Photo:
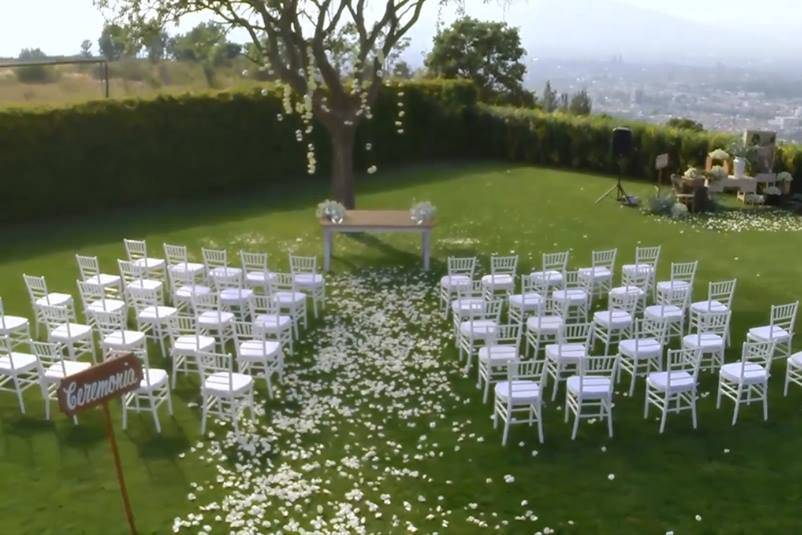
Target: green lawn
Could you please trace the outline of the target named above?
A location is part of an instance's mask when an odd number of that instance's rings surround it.
[[[316,489],[295,504],[273,500],[261,516],[274,522],[262,531],[274,532],[290,517],[304,523],[320,505],[327,520],[334,516],[329,506],[355,485],[363,485],[366,497],[379,504],[382,492],[394,495],[379,519],[363,504],[367,532],[402,533],[410,521],[422,532],[461,533],[484,532],[469,515],[504,533],[533,533],[548,526],[562,533],[791,533],[802,531],[802,462],[797,462],[802,446],[802,390],[782,398],[783,362],[775,363],[767,422],[763,423],[759,407],[747,407],[735,428],[730,426],[732,404],[715,411],[715,380],[708,374],[702,380],[698,430],[692,431],[688,414],[670,417],[665,435],[658,435],[656,421],[642,419],[643,388],[639,383],[634,399],[617,396],[614,439],[608,440],[603,426],[583,424],[575,442],[557,407],[563,398],[545,409],[545,444],[538,445],[534,429],[515,427],[505,449],[489,419],[491,404],[483,404],[471,378],[462,378],[444,321],[434,320],[434,294],[409,296],[424,316],[391,307],[393,300],[434,285],[449,254],[476,254],[488,270],[490,253],[518,253],[522,271],[538,263],[542,252],[572,249],[571,266],[589,265],[591,249],[619,247],[618,265],[633,260],[635,245],[663,244],[659,277],[667,279],[671,261],[700,260],[695,294],[702,297],[710,280],[738,277],[733,320],[734,345],[727,358],[734,360],[747,327],[767,323],[770,305],[797,300],[802,293],[798,232],[713,233],[684,224],[669,224],[607,200],[595,206],[594,200],[614,183],[610,178],[540,168],[460,163],[387,171],[361,180],[358,197],[360,208],[407,208],[413,200],[430,200],[440,209],[433,244],[433,274],[419,277],[419,240],[403,235],[336,239],[330,305],[324,318],[314,323],[297,355],[290,357],[292,379],[268,402],[262,385],[259,391],[265,426],[253,432],[272,437],[274,449],[260,452],[259,460],[299,470],[305,460],[288,458],[285,447],[313,450],[316,461],[374,452],[360,479],[356,469],[313,468],[304,477],[320,477],[329,494]],[[162,241],[186,244],[197,258],[203,245],[271,252],[271,268],[287,268],[286,250],[319,255],[322,248],[313,207],[328,194],[325,183],[305,182],[241,196],[128,209],[72,220],[0,229],[0,291],[7,313],[31,316],[21,273],[46,275],[50,291],[70,291],[77,299],[75,253],[98,255],[105,272],[116,271],[115,258],[124,255],[122,237],[144,238],[160,257]],[[14,395],[0,395],[0,533],[125,533],[124,519],[99,412],[85,415],[77,428],[59,414],[45,423],[38,389],[27,394],[28,417],[20,417]],[[162,413],[163,435],[156,435],[149,415],[133,416],[126,432],[119,427],[120,410],[114,406],[115,423],[133,507],[141,533],[169,533],[174,520],[233,493],[215,484],[216,468],[191,449],[200,442],[197,380],[183,378],[174,393],[175,419]],[[302,434],[268,427],[277,414],[292,415],[302,409],[296,395],[324,383],[348,384],[351,371],[362,386],[373,377],[411,389],[391,410],[361,405],[358,390],[340,394],[356,407],[354,415],[323,421],[319,432]],[[386,304],[388,317],[408,325],[397,332],[423,344],[416,351],[435,353],[439,383],[426,378],[426,370],[409,367],[390,381],[387,369],[311,369],[327,343],[365,357],[383,352],[382,342],[370,333],[395,332],[373,316]],[[384,478],[387,467],[415,469],[428,477]],[[361,339],[340,341],[336,334],[350,321]],[[652,186],[633,182],[626,189],[644,197]],[[532,509],[538,521],[515,520]],[[380,276],[365,275],[363,269],[381,268]],[[229,524],[209,522],[218,534]],[[166,366],[154,347],[152,360]],[[189,491],[198,493],[197,501],[187,501]],[[401,419],[395,409],[413,411]],[[516,477],[513,483],[504,483],[505,473]]]

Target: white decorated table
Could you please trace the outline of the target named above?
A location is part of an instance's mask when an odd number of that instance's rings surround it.
[[[737,189],[741,193],[757,193],[757,184],[764,184],[768,185],[776,183],[776,175],[768,173],[759,175],[755,177],[747,176],[740,178],[730,175],[725,179],[714,181],[707,180],[708,191],[714,193],[719,193],[724,191]]]
[[[419,224],[411,220],[409,211],[403,210],[347,210],[342,222],[335,223],[324,217],[320,219],[320,224],[324,234],[324,250],[323,267],[324,271],[329,271],[333,245],[334,233],[396,233],[401,232],[421,234],[421,242],[423,262],[423,269],[428,272],[430,263],[430,251],[431,231],[435,222],[424,222]]]

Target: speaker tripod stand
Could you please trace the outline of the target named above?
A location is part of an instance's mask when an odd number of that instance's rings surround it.
[[[629,205],[635,205],[632,201],[633,198],[627,194],[622,185],[622,178],[624,162],[620,159],[619,164],[619,172],[616,184],[603,193],[593,204],[597,204],[615,192],[617,201]]]

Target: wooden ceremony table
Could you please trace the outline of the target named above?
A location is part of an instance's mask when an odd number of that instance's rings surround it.
[[[324,252],[323,269],[327,272],[330,268],[330,262],[333,246],[333,238],[335,233],[394,233],[401,232],[421,234],[421,242],[423,262],[423,269],[428,272],[430,264],[430,241],[433,222],[416,223],[410,219],[409,211],[403,210],[347,210],[342,223],[335,223],[325,218],[321,218],[320,222],[324,235]]]

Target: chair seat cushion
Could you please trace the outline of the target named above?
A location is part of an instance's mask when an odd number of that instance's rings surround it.
[[[137,391],[141,393],[148,392],[158,389],[166,385],[168,376],[167,372],[163,369],[149,368],[143,368],[143,378]]]
[[[265,285],[266,281],[274,281],[277,277],[276,273],[268,272],[266,273],[262,271],[250,271],[246,273],[245,278],[246,282],[251,284],[258,285]]]
[[[545,271],[537,271],[530,273],[530,277],[533,282],[540,285],[553,286],[558,286],[562,284],[563,280],[563,275],[561,272],[554,270],[547,270]]]
[[[35,303],[38,305],[63,306],[72,303],[73,299],[71,295],[57,292],[46,294],[48,295],[44,297],[37,299]]]
[[[524,310],[537,310],[542,308],[544,302],[543,298],[539,293],[533,292],[529,292],[525,294],[516,294],[510,295],[508,299],[510,307],[517,308]]]
[[[692,375],[686,371],[678,370],[680,371],[660,372],[653,372],[648,374],[647,381],[651,386],[663,392],[675,393],[679,392],[690,391],[694,389],[695,385],[694,379]]]
[[[154,258],[148,257],[146,258],[138,258],[132,262],[134,266],[147,269],[152,270],[162,269],[165,264],[165,260],[160,258]]]
[[[802,352],[798,352],[791,355],[788,359],[787,363],[788,367],[798,368],[802,368]]]
[[[214,279],[218,279],[225,280],[235,279],[239,278],[242,274],[242,270],[240,268],[228,266],[221,266],[213,268],[209,271],[209,275]]]
[[[258,361],[277,356],[282,345],[277,341],[273,340],[267,340],[263,342],[259,340],[248,340],[239,344],[239,353],[238,358],[241,360],[254,361]]]
[[[564,321],[562,317],[557,315],[544,315],[546,316],[533,317],[527,318],[527,331],[553,334],[557,333],[563,329],[564,325]]]
[[[743,363],[741,362],[733,362],[722,366],[719,373],[721,378],[731,382],[738,383],[742,382],[740,378],[742,366],[744,367],[744,373],[743,384],[758,384],[767,381],[768,377],[768,373],[763,367],[758,364],[750,362]]]
[[[486,338],[495,334],[497,327],[497,323],[492,320],[475,320],[473,321],[465,321],[460,324],[460,332],[465,336],[476,338]]]
[[[656,286],[658,292],[668,292],[678,290],[686,290],[690,287],[688,281],[676,280],[674,281],[662,281],[658,282]]]
[[[174,295],[176,299],[183,299],[185,300],[190,299],[195,296],[204,295],[211,293],[211,289],[207,286],[199,285],[185,285],[181,286],[175,290]]]
[[[641,288],[637,286],[628,285],[612,288],[609,293],[613,296],[622,296],[626,294],[635,294],[639,296],[645,295],[645,291]]]
[[[713,333],[703,333],[699,334],[692,334],[684,336],[682,342],[682,348],[699,349],[703,351],[719,350],[723,350],[725,344],[723,336]]]
[[[766,341],[785,342],[790,338],[790,334],[784,329],[776,325],[774,326],[763,326],[749,329],[748,334],[748,338],[760,341]]]
[[[451,308],[454,313],[459,316],[468,316],[481,313],[484,308],[484,300],[481,298],[462,298],[451,301]]]
[[[85,370],[89,368],[91,364],[87,362],[66,360],[54,363],[47,368],[44,374],[45,379],[51,382],[58,381],[66,377]]]
[[[220,396],[230,396],[242,393],[248,389],[253,385],[253,378],[249,375],[237,373],[230,373],[230,379],[228,372],[216,372],[207,377],[202,386],[203,391],[209,393]]]
[[[119,285],[121,280],[120,276],[109,274],[100,273],[96,275],[89,277],[84,281],[88,284],[100,286],[110,286]]]
[[[212,310],[201,313],[197,318],[197,325],[200,327],[219,327],[230,324],[234,318],[234,314],[226,311],[216,311]]]
[[[585,290],[577,288],[571,288],[569,289],[552,291],[552,298],[555,302],[562,303],[568,302],[573,305],[581,304],[586,302],[588,297],[587,293]]]
[[[478,354],[479,360],[494,363],[498,363],[507,362],[518,358],[518,348],[514,345],[503,345],[494,345],[484,346],[479,349]]]
[[[27,372],[36,367],[37,361],[37,357],[33,355],[24,353],[13,352],[9,355],[0,357],[0,373],[8,375],[13,375]]]
[[[634,359],[649,358],[656,358],[662,356],[662,345],[656,338],[642,338],[637,340],[631,339],[622,340],[619,344],[619,351],[621,354]]]
[[[248,301],[254,293],[252,289],[246,288],[227,288],[220,291],[219,297],[222,304],[241,304]]]
[[[626,264],[622,266],[622,274],[630,276],[636,275],[651,274],[654,272],[654,266],[651,264],[639,263],[634,264]]]
[[[304,303],[306,299],[306,294],[301,292],[285,291],[278,291],[273,293],[273,301],[278,304],[287,306],[290,305],[296,305]]]
[[[493,274],[489,275],[486,275],[481,278],[482,285],[492,289],[509,288],[514,288],[514,276],[511,274]]]
[[[703,313],[721,313],[729,311],[727,305],[716,300],[706,300],[692,303],[691,308],[694,312]]]
[[[5,335],[11,332],[27,328],[29,324],[29,320],[24,317],[5,315],[0,320],[0,335]]]
[[[298,273],[293,276],[293,279],[297,287],[306,288],[318,288],[324,285],[324,278],[322,274],[312,273]]]
[[[157,280],[151,279],[136,279],[126,284],[127,287],[132,287],[141,289],[154,291],[162,289],[162,282]]]
[[[141,310],[137,315],[138,319],[143,321],[147,321],[162,320],[168,319],[178,314],[178,310],[176,308],[167,306],[150,306]]]
[[[86,336],[88,333],[91,337],[91,327],[87,325],[70,323],[68,328],[68,324],[63,324],[59,325],[51,331],[49,337],[51,341],[69,342]]]
[[[111,313],[115,312],[119,312],[125,308],[125,302],[117,299],[104,299],[102,300],[97,300],[92,302],[87,305],[87,311],[96,312],[107,312]]]
[[[254,328],[264,331],[275,331],[290,327],[292,323],[292,318],[286,315],[266,314],[256,315],[254,319]]]
[[[202,335],[197,336],[191,335],[183,335],[175,339],[173,351],[183,354],[193,353],[199,351],[205,352],[212,350],[215,344],[215,338],[210,336]]]
[[[122,331],[118,330],[103,337],[102,341],[103,345],[124,348],[130,348],[142,344],[145,338],[145,334],[141,332],[128,330]]]
[[[471,278],[467,275],[455,274],[453,275],[447,275],[442,277],[440,281],[440,286],[446,290],[453,291],[469,289],[471,286]]]
[[[189,262],[180,262],[172,265],[168,268],[171,272],[176,273],[192,274],[194,275],[202,272],[205,268],[204,264]]]
[[[601,280],[612,279],[612,274],[611,270],[606,267],[600,266],[595,267],[581,268],[578,271],[578,276],[580,279],[597,281]]]
[[[566,382],[567,388],[572,394],[577,395],[581,394],[584,399],[595,399],[609,397],[611,392],[611,383],[610,378],[599,376],[585,376],[583,381],[580,381],[580,376],[575,375],[568,378]]]
[[[566,364],[577,364],[588,354],[586,344],[574,343],[563,343],[559,344],[548,344],[545,349],[546,358],[555,362]]]
[[[607,311],[607,310],[595,312],[593,316],[594,323],[608,328],[621,329],[629,327],[632,323],[632,316],[627,312],[619,310]]]
[[[675,305],[652,305],[645,308],[644,315],[647,318],[657,320],[681,320],[684,316],[683,309]]]
[[[498,399],[506,401],[509,399],[513,405],[522,404],[532,404],[537,403],[540,397],[540,387],[537,382],[526,380],[513,380],[510,386],[510,381],[502,381],[497,383],[494,388],[495,395]]]

